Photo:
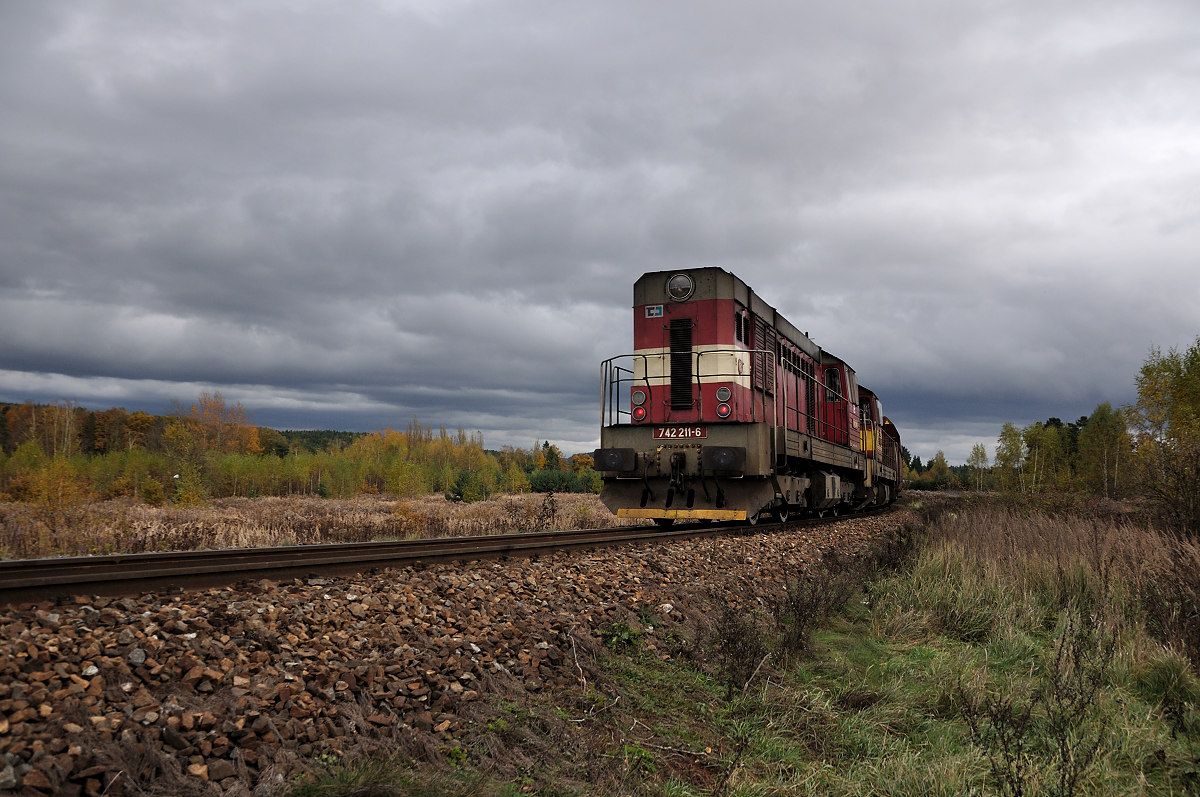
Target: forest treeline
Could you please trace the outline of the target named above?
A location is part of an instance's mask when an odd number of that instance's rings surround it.
[[[976,444],[965,465],[951,467],[940,450],[928,464],[904,452],[905,474],[912,486],[919,489],[960,488],[1028,493],[1075,492],[1111,498],[1151,498],[1167,524],[1193,534],[1200,533],[1200,337],[1184,351],[1152,349],[1135,378],[1138,396],[1134,405],[1116,407],[1103,402],[1089,415],[1068,423],[1054,417],[1022,427],[1005,422],[990,456],[985,444]]]
[[[425,427],[414,420],[402,431],[390,429],[372,433],[329,431],[280,431],[251,424],[241,404],[228,404],[219,393],[203,393],[193,405],[167,417],[118,408],[94,411],[70,405],[0,404],[0,499],[58,505],[93,499],[128,497],[156,505],[169,501],[188,505],[213,497],[307,495],[343,498],[361,494],[385,493],[407,498],[439,491],[454,500],[480,500],[498,492],[598,492],[601,481],[588,454],[566,457],[551,442],[536,442],[531,449],[485,450],[481,434]]]

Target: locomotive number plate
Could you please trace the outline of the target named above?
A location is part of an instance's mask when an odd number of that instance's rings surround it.
[[[707,438],[707,427],[700,425],[695,426],[678,426],[656,427],[653,435],[655,439],[700,439]]]

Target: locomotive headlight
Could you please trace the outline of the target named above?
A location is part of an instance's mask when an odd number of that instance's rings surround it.
[[[641,390],[634,390],[632,394],[631,401],[634,406],[642,406],[645,402],[647,397],[645,392]]]
[[[731,392],[729,388],[721,385],[715,392],[716,399],[720,402],[728,402],[731,397]]]
[[[637,406],[633,408],[631,415],[635,422],[643,421],[646,417],[647,411],[644,406]]]
[[[701,464],[703,469],[731,473],[740,473],[745,470],[746,452],[745,447],[720,447],[704,446],[701,452]]]
[[[599,471],[609,471],[626,472],[633,471],[636,467],[637,459],[635,449],[613,448],[611,449],[598,449],[593,452],[594,468]]]
[[[729,404],[725,403],[719,403],[716,407],[716,412],[719,417],[726,418],[731,414],[731,408]]]
[[[671,300],[677,302],[681,302],[685,301],[691,297],[695,288],[695,284],[692,278],[686,274],[677,274],[669,278],[667,285],[667,292]]]

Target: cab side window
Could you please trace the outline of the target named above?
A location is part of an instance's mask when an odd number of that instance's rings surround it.
[[[836,402],[841,400],[840,385],[840,370],[835,368],[830,368],[825,372],[826,392],[826,402]]]

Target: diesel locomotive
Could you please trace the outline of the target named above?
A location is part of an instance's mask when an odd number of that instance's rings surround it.
[[[601,367],[601,447],[594,452],[595,467],[603,476],[602,502],[619,517],[647,519],[666,526],[677,520],[757,521],[761,518],[787,519],[791,513],[833,513],[885,505],[895,500],[901,485],[900,436],[883,412],[879,396],[858,382],[855,372],[846,362],[821,348],[750,289],[741,279],[719,267],[645,273],[634,285],[634,352],[605,360]]]

